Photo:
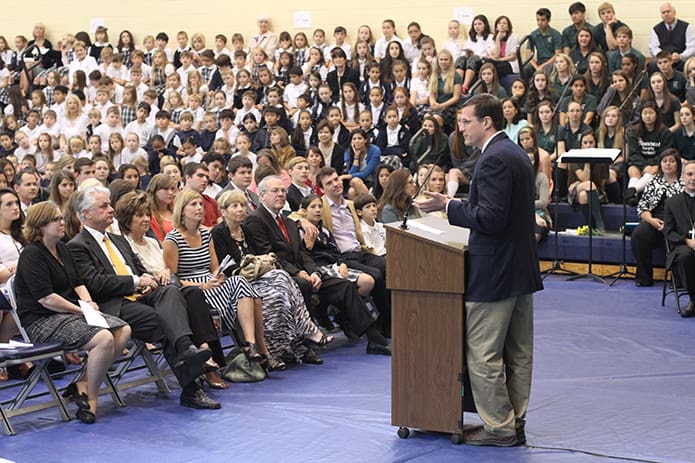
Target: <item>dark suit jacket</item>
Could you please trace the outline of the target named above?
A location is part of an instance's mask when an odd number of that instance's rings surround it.
[[[68,244],[80,274],[95,302],[99,304],[103,312],[118,316],[123,297],[133,294],[135,289],[132,277],[116,275],[111,263],[97,242],[88,231],[83,229],[80,233],[75,236]],[[126,264],[136,276],[147,272],[125,239],[120,236],[108,233],[109,239],[122,255]]]
[[[282,219],[286,226],[291,242],[287,241],[275,219],[265,207],[261,206],[245,220],[247,232],[246,237],[250,244],[257,253],[262,254],[272,252],[276,254],[283,269],[293,276],[303,270],[310,274],[317,271],[316,266],[310,255],[304,246],[297,226],[294,221],[284,218]]]
[[[346,66],[343,74],[341,78],[338,77],[337,71],[335,69],[327,74],[326,81],[332,91],[333,99],[334,103],[340,100],[342,85],[347,82],[352,82],[358,90],[361,83],[360,81],[359,70]]]
[[[667,199],[665,203],[663,232],[671,247],[671,251],[667,257],[666,265],[669,269],[673,263],[678,247],[685,245],[685,241],[692,226],[690,222],[690,214],[686,198],[687,194],[684,192]]]
[[[257,194],[247,188],[248,197],[247,204],[247,214],[251,214],[254,210],[261,206],[260,199]],[[215,199],[219,201],[219,198],[224,192],[237,190],[243,192],[242,190],[238,188],[230,181],[218,194]],[[251,208],[251,203],[255,207]]]
[[[288,187],[287,196],[287,202],[289,203],[291,211],[298,211],[300,207],[302,200],[304,196],[297,186],[293,183]]]
[[[538,264],[537,247],[534,235],[535,221],[534,217],[535,177],[526,153],[503,133],[494,136],[481,156],[474,171],[467,201],[452,200],[447,209],[450,224],[470,228],[466,293],[466,300],[480,302],[492,302],[519,295],[530,294],[542,288]]]

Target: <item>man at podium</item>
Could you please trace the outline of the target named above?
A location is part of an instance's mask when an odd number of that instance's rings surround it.
[[[484,426],[463,434],[465,444],[509,447],[525,443],[525,417],[530,393],[533,352],[533,293],[542,289],[534,232],[534,173],[526,153],[502,132],[505,122],[500,101],[490,94],[479,94],[467,100],[457,116],[458,127],[464,137],[466,145],[478,147],[482,152],[471,180],[468,200],[457,200],[438,193],[426,193],[429,199],[417,202],[419,208],[427,212],[446,209],[450,224],[470,229],[467,264],[465,336],[466,359],[474,402]]]

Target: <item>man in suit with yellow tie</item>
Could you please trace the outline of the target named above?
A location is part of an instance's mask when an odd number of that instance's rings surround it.
[[[220,408],[220,404],[212,399],[196,385],[195,379],[203,372],[204,362],[212,356],[210,350],[196,348],[192,341],[184,297],[176,287],[171,285],[159,285],[156,279],[147,272],[123,237],[106,232],[113,221],[114,210],[110,203],[110,191],[102,187],[91,187],[79,192],[76,204],[77,212],[83,224],[83,230],[68,243],[80,273],[101,311],[117,316],[130,324],[133,337],[145,341],[162,341],[166,358],[183,389],[180,399],[181,405],[194,408],[209,409]]]

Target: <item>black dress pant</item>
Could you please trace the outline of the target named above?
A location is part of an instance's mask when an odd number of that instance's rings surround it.
[[[196,378],[199,374],[185,374],[174,367],[177,357],[177,353],[175,349],[176,341],[185,336],[191,337],[192,333],[189,325],[185,299],[179,290],[173,286],[160,286],[147,296],[137,301],[131,301],[123,299],[118,316],[129,324],[132,330],[132,337],[146,342],[157,341],[162,341],[164,355],[181,386],[186,386]]]
[[[672,270],[676,275],[679,286],[686,288],[690,297],[691,301],[695,301],[695,251],[687,246],[681,245],[672,250],[672,255],[673,261]]]
[[[194,345],[199,346],[206,343],[211,350],[213,359],[220,367],[226,364],[217,330],[210,314],[210,307],[205,299],[204,293],[199,287],[193,286],[187,286],[179,289],[185,298],[189,325],[192,332],[192,340]]]
[[[645,221],[642,221],[632,232],[630,240],[633,255],[636,261],[636,281],[650,285],[653,281],[653,251],[657,248],[664,248],[664,234]]]
[[[322,285],[318,292],[319,298],[322,304],[332,305],[342,312],[343,318],[348,322],[350,327],[357,335],[361,335],[375,322],[364,302],[359,295],[355,286],[351,281],[333,277],[324,277],[322,280]],[[310,306],[313,289],[309,281],[299,277],[293,277],[298,284],[308,306]]]
[[[378,256],[365,252],[350,252],[341,254],[349,267],[361,271],[370,275],[376,282],[371,294],[380,312],[381,323],[385,326],[390,326],[391,314],[390,293],[386,287],[386,260],[384,256]]]

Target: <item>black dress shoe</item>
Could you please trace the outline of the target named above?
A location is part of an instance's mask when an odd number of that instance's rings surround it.
[[[94,424],[96,420],[96,415],[87,408],[87,409],[80,408],[77,413],[76,416],[80,421],[86,424]]]
[[[486,446],[509,447],[515,446],[519,444],[516,434],[509,436],[499,436],[491,433],[482,428],[478,430],[470,433],[464,434],[463,439],[464,444],[480,446]]]
[[[366,350],[367,354],[384,355],[391,356],[392,350],[390,345],[385,345],[369,342]]]
[[[684,318],[687,318],[695,316],[695,301],[691,301],[686,309],[682,310],[680,315]]]
[[[302,363],[316,365],[320,365],[324,363],[323,359],[311,349],[308,349],[302,358]]]
[[[221,404],[211,398],[201,389],[197,389],[194,393],[190,394],[182,393],[180,397],[180,405],[196,409],[221,409]]]
[[[84,393],[80,394],[77,388],[76,383],[70,383],[63,392],[62,396],[65,398],[69,398],[73,400],[77,404],[80,409],[85,410],[83,409],[89,410],[88,396]]]
[[[650,287],[654,285],[654,282],[652,281],[635,280],[634,282],[635,286],[640,287]]]
[[[211,357],[211,351],[208,349],[201,349],[191,345],[190,347],[178,355],[176,362],[174,366],[176,369],[185,365],[197,365],[202,364],[206,361]]]

